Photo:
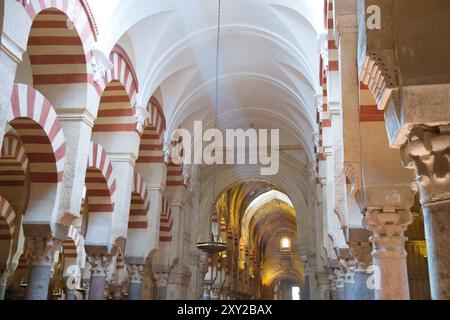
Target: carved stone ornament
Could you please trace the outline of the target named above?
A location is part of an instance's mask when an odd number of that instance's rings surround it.
[[[127,269],[130,282],[131,283],[140,283],[143,281],[144,271],[144,265],[130,264],[128,266],[127,264]]]
[[[156,281],[156,285],[158,288],[163,287],[167,287],[169,278],[169,274],[167,273],[154,273],[154,277]]]
[[[31,249],[32,255],[32,265],[53,265],[54,262],[55,252],[60,250],[62,245],[62,241],[50,238],[37,238],[35,239],[31,239],[29,243]]]
[[[450,126],[436,127],[430,127],[422,126],[417,127],[412,130],[407,143],[401,150],[401,153],[404,166],[415,171],[417,176],[417,181],[420,189],[421,203],[425,206],[438,202],[450,200]]]
[[[106,255],[93,255],[88,257],[88,261],[91,265],[91,275],[95,277],[96,276],[102,276],[106,277],[108,274],[108,270],[112,260],[110,256]]]

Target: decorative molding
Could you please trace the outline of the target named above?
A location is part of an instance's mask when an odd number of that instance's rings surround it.
[[[101,50],[97,49],[93,49],[92,52],[92,57],[91,64],[94,83],[101,84],[103,80],[106,76],[106,72],[109,70],[114,68],[114,66],[108,57]]]
[[[356,197],[359,192],[361,191],[362,187],[362,175],[361,164],[356,162],[345,162],[344,164],[344,168],[345,174],[350,183],[351,188],[350,189],[352,195]]]
[[[381,55],[374,52],[367,55],[363,65],[360,76],[360,80],[366,85],[367,85],[377,103],[379,110],[385,110],[391,98],[392,93],[398,88],[398,84],[396,73],[393,67],[395,64],[391,62],[392,58],[387,58],[387,55]]]
[[[137,125],[136,129],[141,135],[144,131],[144,129],[146,125],[147,121],[151,122],[151,114],[147,111],[146,107],[136,106],[135,109],[135,117],[137,122],[136,125]]]

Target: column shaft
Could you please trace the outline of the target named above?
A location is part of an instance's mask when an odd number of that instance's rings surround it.
[[[432,298],[435,300],[450,300],[450,207],[450,201],[445,205],[434,205],[424,208],[424,218],[428,252],[428,259],[431,290]]]
[[[92,255],[94,256],[89,256],[88,260],[91,265],[91,276],[89,288],[89,300],[105,300],[105,293],[107,281],[107,274],[109,266],[111,260],[108,255]]]
[[[49,282],[51,275],[51,271],[54,252],[58,249],[60,242],[50,239],[39,238],[30,240],[32,247],[32,262],[29,269],[28,280],[28,284],[25,299],[28,300],[47,300],[49,291]]]

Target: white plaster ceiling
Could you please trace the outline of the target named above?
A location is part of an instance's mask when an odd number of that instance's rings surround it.
[[[316,128],[316,116],[315,95],[320,93],[319,78],[319,55],[317,51],[317,38],[323,27],[323,2],[316,0],[222,0],[221,72],[219,124],[223,129],[254,128],[280,129],[282,145],[297,146],[307,152],[312,159],[313,152],[312,135]],[[212,121],[213,117],[215,78],[215,57],[217,26],[217,0],[117,0],[111,1],[89,0],[100,31],[98,47],[107,54],[118,41],[127,50],[137,72],[140,85],[138,104],[145,105],[153,93],[160,88],[168,126],[168,134],[178,127],[191,128],[194,120]]]

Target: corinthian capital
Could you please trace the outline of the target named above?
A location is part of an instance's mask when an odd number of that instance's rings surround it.
[[[143,279],[144,273],[144,267],[143,265],[133,264],[128,264],[127,267],[128,274],[130,282],[133,283],[141,283]]]
[[[30,240],[30,247],[32,251],[32,265],[52,265],[54,261],[54,257],[56,252],[61,249],[62,241],[50,238],[37,238]]]
[[[383,209],[369,209],[364,220],[364,224],[367,226],[368,230],[373,232],[373,236],[370,238],[374,246],[374,250],[372,254],[374,258],[401,256],[406,257],[405,244],[407,240],[404,234],[408,227],[413,221],[413,217],[410,211],[401,209],[397,210]]]
[[[108,271],[111,261],[112,260],[110,256],[106,255],[92,255],[88,257],[88,261],[91,265],[91,272],[92,276],[107,276]]]
[[[154,277],[156,281],[156,285],[158,288],[163,287],[167,287],[169,278],[169,274],[167,273],[154,273]]]
[[[450,200],[450,126],[432,127],[421,126],[413,129],[406,144],[401,148],[402,159],[405,167],[414,170],[417,175],[417,181],[419,185],[421,198],[421,203],[425,206],[437,202]]]

